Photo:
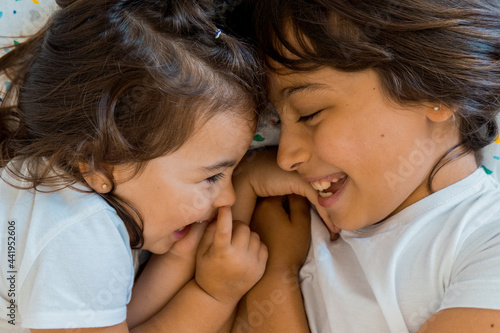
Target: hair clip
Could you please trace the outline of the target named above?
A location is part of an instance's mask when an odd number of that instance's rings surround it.
[[[221,29],[218,29],[215,35],[215,39],[218,39],[220,36],[222,32],[221,33]]]

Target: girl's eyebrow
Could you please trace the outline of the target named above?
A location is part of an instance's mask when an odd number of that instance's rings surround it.
[[[285,87],[285,88],[281,90],[281,95],[287,98],[296,93],[301,92],[315,91],[327,89],[327,86],[323,84],[317,83],[300,83],[300,84],[293,86]]]
[[[204,167],[203,166],[203,170],[207,173],[212,173],[221,169],[222,169],[235,166],[237,163],[237,161],[233,160],[229,160],[225,161],[219,162],[210,166]]]

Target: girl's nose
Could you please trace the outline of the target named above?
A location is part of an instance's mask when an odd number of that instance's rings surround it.
[[[287,126],[282,126],[279,143],[277,160],[280,167],[286,171],[295,171],[305,162],[309,159],[310,153],[307,147],[307,140],[306,133],[301,133],[299,128],[294,129]]]
[[[213,205],[217,208],[220,207],[227,206],[231,206],[235,203],[236,199],[236,197],[234,189],[231,181],[227,181],[225,185],[223,187],[214,201]]]

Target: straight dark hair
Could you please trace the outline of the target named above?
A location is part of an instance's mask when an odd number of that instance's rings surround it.
[[[482,158],[480,150],[493,141],[498,131],[495,119],[500,107],[500,2],[487,0],[414,0],[360,1],[342,0],[250,0],[243,6],[255,10],[253,17],[254,35],[247,29],[241,33],[255,40],[267,60],[272,59],[287,68],[296,71],[310,71],[326,66],[342,71],[351,72],[372,69],[377,72],[384,90],[389,97],[402,105],[420,104],[428,102],[448,107],[455,111],[454,117],[460,132],[460,144],[440,159],[431,172],[427,188],[432,192],[432,178],[447,162],[471,152],[475,153],[479,165]],[[268,69],[278,70],[267,61]],[[247,25],[239,23],[239,28]]]
[[[26,188],[40,189],[45,185],[55,190],[79,183],[87,185],[80,167],[82,162],[89,166],[88,174],[99,172],[105,175],[114,188],[113,176],[106,169],[106,165],[132,164],[136,166],[135,173],[140,172],[147,161],[175,151],[191,136],[195,128],[217,113],[226,112],[236,113],[252,123],[264,105],[263,72],[251,49],[227,34],[217,34],[218,28],[214,23],[214,4],[207,0],[56,0],[60,8],[40,32],[0,58],[0,70],[10,78],[12,83],[0,107],[0,167],[6,167],[8,162],[20,160],[29,167],[27,174],[15,167],[20,163],[9,163],[9,173],[29,184]],[[129,212],[135,209],[112,191],[107,194],[98,194],[118,211],[129,232],[132,247],[142,247],[142,221],[136,221]]]

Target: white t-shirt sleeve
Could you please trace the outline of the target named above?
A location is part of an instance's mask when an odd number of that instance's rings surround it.
[[[126,320],[126,306],[130,299],[134,275],[132,259],[128,236],[122,222],[110,212],[101,212],[67,227],[52,238],[39,254],[21,285],[19,310],[22,320],[22,326],[29,328],[76,328],[113,326]]]
[[[466,307],[496,309],[500,310],[500,220],[494,217],[495,221],[481,227],[471,234],[463,243],[455,261],[453,269],[452,278],[443,298],[440,309],[459,307]]]

